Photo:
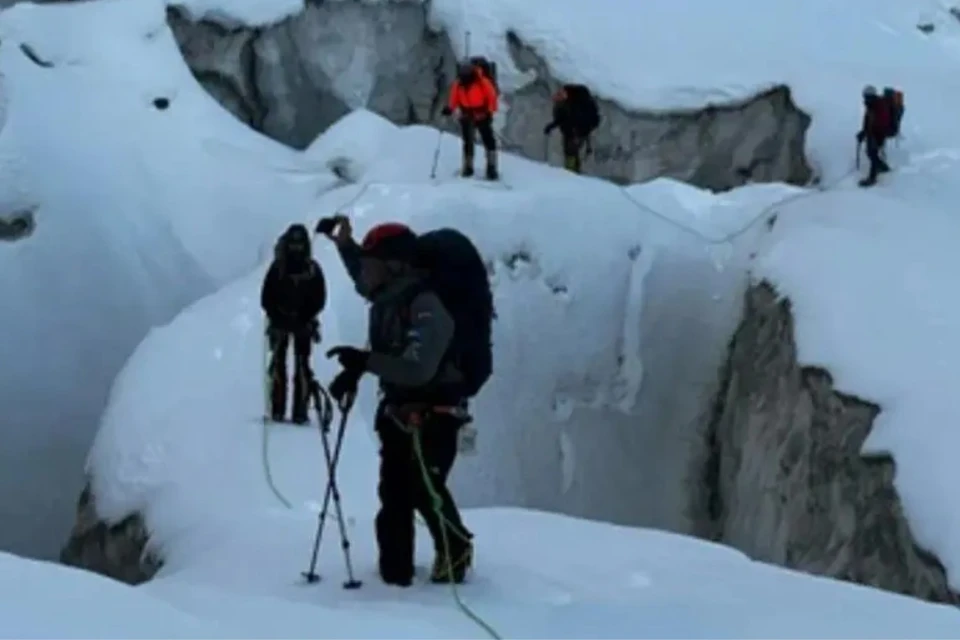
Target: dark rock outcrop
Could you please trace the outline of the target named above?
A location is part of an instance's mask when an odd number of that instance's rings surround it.
[[[141,514],[132,514],[115,524],[107,524],[97,513],[95,499],[89,482],[78,500],[77,519],[69,539],[61,552],[60,561],[64,564],[90,570],[129,584],[136,585],[150,580],[162,566],[162,560],[147,548],[149,536]]]
[[[960,604],[960,597],[949,588],[942,563],[916,545],[894,486],[894,461],[888,456],[867,457],[860,450],[881,407],[834,389],[829,372],[798,363],[790,301],[780,297],[768,283],[759,283],[748,289],[741,323],[732,340],[707,440],[709,459],[697,472],[704,474],[699,505],[703,518],[700,535],[732,546],[759,560],[939,602]]]

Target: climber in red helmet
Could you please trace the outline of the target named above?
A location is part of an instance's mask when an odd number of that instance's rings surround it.
[[[406,224],[384,223],[371,228],[359,245],[353,240],[351,225],[344,215],[318,221],[317,231],[333,239],[359,293],[370,301],[369,350],[341,345],[327,354],[338,359],[342,369],[330,386],[330,393],[339,403],[346,396],[355,396],[360,378],[368,372],[380,379],[381,400],[376,412],[375,428],[381,440],[379,496],[381,505],[375,523],[381,578],[389,585],[410,586],[414,575],[414,512],[418,510],[429,528],[437,556],[430,579],[434,582],[462,582],[473,560],[472,533],[467,530],[446,484],[456,456],[460,429],[467,421],[454,411],[462,399],[449,391],[460,384],[463,375],[452,357],[455,321],[437,294],[426,285],[422,271],[418,266],[418,237]],[[439,499],[439,510],[432,502]]]

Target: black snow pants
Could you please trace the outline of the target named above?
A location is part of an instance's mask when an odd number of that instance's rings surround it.
[[[469,548],[472,535],[463,524],[460,513],[447,487],[447,480],[457,453],[458,433],[462,423],[460,419],[446,414],[429,412],[423,413],[419,426],[412,427],[419,435],[424,462],[434,491],[440,497],[442,520],[434,509],[433,498],[423,476],[423,470],[414,450],[414,435],[410,428],[405,428],[386,412],[387,402],[382,402],[378,408],[375,426],[381,441],[379,488],[380,509],[374,522],[379,550],[379,570],[384,582],[402,586],[411,584],[414,572],[414,513],[419,512],[426,523],[438,556],[443,554],[443,526],[447,526],[447,535],[452,557],[459,557]]]
[[[865,139],[866,154],[869,162],[869,172],[867,177],[860,183],[866,186],[875,184],[880,173],[884,173],[890,170],[889,166],[885,161],[882,156],[885,141],[869,135]]]
[[[294,332],[272,331],[269,337],[271,355],[269,368],[271,385],[270,394],[272,420],[283,421],[286,413],[287,389],[287,370],[286,363],[289,344],[293,343],[295,367],[294,374],[292,422],[307,423],[308,419],[310,384],[314,376],[309,364],[312,350],[312,327],[308,326],[302,330]]]
[[[567,170],[579,174],[582,172],[582,166],[581,153],[585,140],[582,136],[572,132],[562,132],[562,139],[564,159],[564,165]]]
[[[465,161],[471,162],[475,154],[475,136],[478,132],[487,155],[488,161],[492,158],[496,149],[496,141],[492,127],[492,118],[484,118],[476,121],[470,116],[465,116],[460,119],[461,133],[463,145],[463,154]]]

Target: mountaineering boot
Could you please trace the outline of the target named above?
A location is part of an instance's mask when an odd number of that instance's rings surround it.
[[[869,187],[874,186],[877,182],[877,177],[868,177],[859,181],[859,187]]]
[[[474,174],[474,158],[472,154],[464,153],[462,159],[462,166],[460,175],[463,177],[472,177]]]
[[[487,180],[495,181],[499,179],[499,175],[497,167],[497,159],[494,151],[487,154],[486,175]]]
[[[448,583],[463,584],[467,573],[472,566],[473,556],[473,550],[472,545],[468,545],[459,552],[452,552],[452,563],[444,553],[437,553],[430,577],[431,582],[437,584],[444,584]]]

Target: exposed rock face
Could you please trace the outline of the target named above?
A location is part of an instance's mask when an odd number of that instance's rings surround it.
[[[274,139],[304,149],[318,134],[351,109],[364,106],[399,124],[426,123],[452,130],[452,123],[439,115],[457,60],[447,35],[429,30],[425,5],[418,2],[371,3],[345,0],[309,4],[301,14],[269,28],[230,30],[210,22],[192,23],[172,9],[168,17],[190,67],[207,90],[237,117]],[[601,100],[602,127],[593,135],[594,153],[585,160],[584,172],[620,182],[637,182],[664,175],[718,191],[751,182],[776,181],[805,184],[812,178],[802,150],[809,118],[794,106],[787,87],[778,87],[743,103],[711,107],[695,112],[635,112]],[[541,130],[551,118],[551,96],[559,84],[537,53],[511,34],[505,44],[517,67],[534,78],[514,91],[505,86],[501,144],[509,150],[557,165],[562,163],[559,135],[546,139]]]
[[[730,545],[759,560],[941,602],[960,604],[960,598],[948,588],[944,569],[934,556],[916,546],[893,485],[894,463],[890,457],[863,457],[860,450],[881,407],[835,390],[828,372],[798,364],[789,300],[782,300],[767,283],[751,286],[746,296],[743,319],[730,344],[730,353],[709,434],[710,458],[702,471],[706,474],[702,507],[709,516],[701,535]]]
[[[95,501],[89,482],[78,500],[77,519],[70,537],[60,556],[60,561],[67,565],[84,568],[132,585],[140,584],[151,579],[162,566],[162,561],[147,549],[148,535],[142,517],[138,514],[131,515],[115,525],[107,525],[97,513]]]

